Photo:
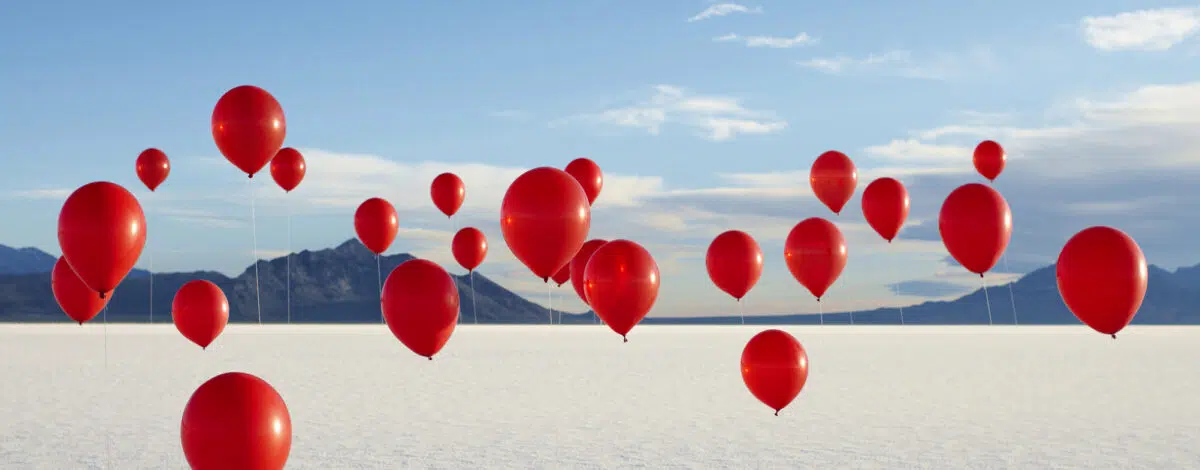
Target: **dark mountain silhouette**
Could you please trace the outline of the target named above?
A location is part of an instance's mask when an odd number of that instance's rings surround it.
[[[291,321],[321,323],[371,323],[379,321],[378,286],[374,256],[357,240],[350,240],[335,248],[297,253],[291,257]],[[1079,322],[1066,308],[1058,294],[1053,266],[1036,269],[1012,284],[1011,297],[1008,286],[990,287],[986,297],[982,288],[952,301],[927,302],[903,308],[906,324],[987,324],[989,303],[994,324],[1013,324],[1013,298],[1020,324],[1075,324]],[[10,322],[69,321],[54,301],[50,288],[49,272],[57,258],[33,248],[13,249],[0,245],[0,266],[17,272],[0,272],[0,321]],[[1151,265],[1148,293],[1134,324],[1200,324],[1200,264],[1170,272]],[[233,278],[215,272],[157,273],[152,277],[154,322],[169,322],[171,301],[178,288],[192,279],[207,279],[221,287],[230,301],[230,322],[258,322],[258,304],[255,293],[254,266]],[[475,274],[475,298],[480,323],[537,324],[549,322],[548,310],[498,285],[485,276]],[[115,290],[108,314],[109,322],[147,322],[150,315],[150,280],[147,272],[134,272]],[[259,261],[262,321],[272,323],[287,322],[287,258]],[[882,308],[853,313],[855,324],[895,324],[901,321],[898,308]],[[815,324],[820,320],[816,314],[754,316],[745,318],[747,324]],[[669,318],[652,316],[642,321],[647,324],[739,324],[739,317]],[[454,276],[460,295],[464,323],[471,322],[472,294],[468,276]],[[380,258],[383,275],[413,256],[400,254]],[[562,315],[562,323],[593,323],[592,313]],[[825,313],[825,323],[849,323],[850,312]]]

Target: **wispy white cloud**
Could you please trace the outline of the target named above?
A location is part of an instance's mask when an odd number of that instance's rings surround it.
[[[998,65],[991,51],[985,48],[975,48],[963,54],[942,54],[919,60],[910,50],[894,50],[857,57],[842,55],[813,58],[796,62],[799,66],[832,75],[850,75],[871,74],[888,75],[914,79],[931,80],[948,80],[962,77],[981,70],[996,70]]]
[[[762,7],[749,7],[745,5],[734,3],[718,3],[710,6],[704,10],[687,19],[687,22],[694,22],[717,17],[721,17],[733,14],[754,14],[763,12]]]
[[[522,120],[530,118],[530,113],[524,110],[512,109],[503,109],[488,112],[487,115],[494,118],[509,120]]]
[[[1200,29],[1200,8],[1194,7],[1137,10],[1106,16],[1089,16],[1081,19],[1081,27],[1084,39],[1089,45],[1097,49],[1107,51],[1135,50],[1144,51],[1160,51],[1167,50],[1195,35]]]
[[[701,137],[714,141],[728,141],[740,135],[760,135],[776,133],[787,129],[787,122],[769,111],[752,110],[743,106],[739,99],[727,96],[694,94],[680,87],[669,85],[659,85],[654,88],[655,92],[650,98],[629,106],[618,107],[571,117],[558,123],[576,122],[637,129],[652,135],[660,135],[666,126],[673,124],[699,131]]]
[[[806,33],[802,32],[790,37],[774,36],[743,36],[732,33],[714,38],[714,42],[736,42],[741,43],[748,47],[772,48],[783,49],[816,44],[819,42],[819,39],[811,36]]]
[[[42,189],[16,190],[7,192],[8,197],[13,199],[50,200],[58,200],[65,201],[75,189],[70,188],[46,188]]]

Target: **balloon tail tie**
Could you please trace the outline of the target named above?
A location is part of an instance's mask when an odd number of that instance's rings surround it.
[[[1115,340],[1117,338],[1115,334],[1111,334],[1111,338]]]
[[[1014,285],[1016,281],[1014,281],[1009,283],[1010,300],[1010,304],[1012,308],[1014,325],[1019,324],[1019,319],[1016,308],[1015,303]],[[1005,272],[1009,272],[1009,270],[1006,256],[1002,256],[1002,261],[1004,265]]]
[[[99,292],[99,297],[100,299],[104,299],[107,297],[107,293],[105,292]]]
[[[376,254],[377,274],[377,281],[379,296],[382,303],[382,286],[381,263],[381,255]],[[381,308],[381,323],[386,324],[386,320]]]
[[[981,281],[982,289],[985,296],[985,303],[987,306],[988,320],[988,324],[991,325],[993,324],[993,320],[992,313],[990,305],[990,299],[986,283],[982,278]]]
[[[256,196],[252,184],[252,180],[248,180],[248,187],[250,191],[251,201],[251,214],[253,245],[252,257],[254,261],[255,277],[256,307],[259,326],[262,322],[261,294],[259,272],[259,261],[257,245],[256,208]]]
[[[476,301],[476,295],[473,277],[473,270],[469,270],[469,277],[471,293],[471,303],[473,314],[473,320],[474,324],[478,324],[478,319]]]
[[[779,410],[775,410],[774,415],[775,416],[779,416]]]
[[[622,335],[623,341],[623,343],[628,343],[629,341],[627,337],[628,336]]]
[[[432,356],[427,356],[428,360],[431,361],[433,360],[433,356],[431,355]]]

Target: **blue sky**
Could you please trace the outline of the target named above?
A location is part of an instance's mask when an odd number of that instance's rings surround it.
[[[912,303],[959,293],[979,284],[959,268],[948,265],[934,226],[940,201],[956,185],[980,180],[971,170],[969,148],[988,137],[1008,147],[1011,164],[997,185],[1013,205],[1016,233],[1006,261],[1015,274],[996,273],[989,282],[1006,282],[1024,270],[1050,263],[1069,235],[1091,224],[1115,225],[1137,237],[1152,262],[1171,267],[1200,262],[1194,243],[1197,159],[1200,94],[1197,5],[1129,1],[715,2],[712,1],[357,2],[353,7],[314,1],[194,4],[21,2],[0,20],[0,64],[0,208],[8,217],[0,243],[56,252],[56,213],[70,190],[93,180],[115,180],[138,194],[150,217],[150,242],[142,268],[241,272],[251,262],[250,191],[255,190],[260,255],[279,256],[288,248],[286,214],[293,213],[292,249],[320,249],[353,237],[352,209],[365,198],[383,195],[399,207],[404,230],[393,248],[437,260],[457,273],[447,248],[452,228],[428,202],[428,182],[441,171],[454,171],[465,179],[469,197],[454,226],[475,225],[487,233],[493,249],[481,271],[543,303],[545,288],[513,260],[497,230],[498,202],[511,178],[533,166],[562,166],[579,155],[594,158],[609,176],[593,215],[595,236],[630,238],[647,246],[660,262],[665,287],[653,315],[731,314],[735,306],[707,281],[702,256],[708,241],[723,229],[745,229],[758,239],[768,259],[764,278],[747,299],[747,313],[812,312],[817,306],[782,266],[782,240],[792,225],[809,216],[833,217],[813,200],[805,176],[810,163],[824,149],[849,153],[863,173],[858,192],[875,176],[896,176],[909,186],[915,206],[902,242],[887,247],[862,222],[857,195],[837,221],[850,241],[850,266],[825,300],[826,311]],[[287,145],[303,149],[311,167],[308,179],[287,198],[265,176],[251,185],[217,154],[208,126],[213,104],[225,90],[241,84],[262,85],[282,101],[288,120]],[[173,173],[157,194],[146,192],[132,173],[137,153],[153,145],[172,158]],[[582,309],[566,286],[560,293],[569,309]]]

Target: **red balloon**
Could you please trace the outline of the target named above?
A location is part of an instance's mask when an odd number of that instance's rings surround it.
[[[798,223],[790,232],[785,242],[785,259],[787,266],[793,277],[809,290],[819,301],[833,283],[837,280],[847,263],[848,253],[846,242],[840,230],[831,222],[822,218],[809,218]]]
[[[488,244],[485,236],[483,232],[473,227],[465,227],[457,232],[452,241],[452,253],[457,262],[465,269],[472,271],[476,269],[484,260],[487,254],[488,248]]]
[[[183,285],[175,294],[172,304],[172,319],[178,331],[186,338],[205,349],[220,335],[228,322],[229,312],[229,304],[222,290],[212,282],[204,280],[193,280]]]
[[[503,199],[501,209],[501,227],[504,240],[514,255],[538,277],[546,281],[572,259],[585,241],[590,227],[590,206],[585,192],[575,179],[564,171],[547,167],[541,167],[528,171],[517,178],[508,189]]]
[[[85,285],[74,272],[64,258],[60,257],[54,266],[51,273],[51,285],[54,298],[62,310],[72,319],[81,325],[95,317],[108,303],[108,298],[101,298],[98,293]]]
[[[125,188],[110,182],[93,182],[79,188],[68,197],[61,210],[58,222],[58,237],[63,256],[80,279],[90,288],[104,297],[115,288],[133,268],[140,256],[146,242],[146,225],[144,213],[136,198]]]
[[[836,151],[827,151],[819,156],[814,162],[810,171],[810,186],[819,200],[836,214],[840,214],[840,212],[852,197],[857,183],[857,171],[851,159],[843,153]]]
[[[973,154],[973,162],[975,167],[980,174],[990,181],[994,181],[1001,173],[1005,167],[1006,163],[1006,153],[1000,144],[994,141],[986,140],[978,144]]]
[[[589,205],[593,204],[601,191],[603,184],[603,176],[600,167],[592,160],[585,158],[577,158],[569,163],[565,168],[565,172],[569,174],[577,180],[585,192]]]
[[[181,438],[183,450],[189,466],[195,470],[279,470],[284,468],[289,455],[292,439],[292,430],[289,411],[282,397],[270,384],[258,377],[243,372],[227,372],[210,379],[199,387],[191,396],[184,409],[181,425]]]
[[[560,287],[564,284],[570,281],[570,264],[569,262],[561,268],[557,273],[553,275],[551,279],[555,282],[557,287]]]
[[[389,329],[398,340],[415,353],[431,360],[447,343],[457,324],[459,313],[459,295],[453,280],[446,271],[433,262],[421,259],[414,259],[405,262],[395,268],[384,282],[381,300],[382,311]]]
[[[261,88],[248,85],[242,85],[229,90],[218,101],[214,108],[211,121],[212,133],[216,145],[225,158],[250,177],[262,170],[281,148],[286,135],[286,122],[281,105],[270,93]]]
[[[1061,252],[1056,265],[1057,286],[1063,301],[1076,317],[1095,330],[1113,337],[1131,322],[1144,300],[1148,282],[1148,266],[1141,249],[1131,237],[1117,229],[1102,226],[1088,228],[1078,233],[1068,240]]]
[[[286,147],[279,150],[271,160],[270,165],[270,173],[273,179],[285,192],[289,192],[295,189],[302,181],[306,173],[306,163],[301,153],[295,149],[290,147]]]
[[[378,255],[382,254],[388,249],[395,239],[399,231],[398,215],[393,206],[386,200],[379,198],[370,198],[362,203],[356,211],[354,221],[355,230],[359,239],[369,250]]]
[[[634,242],[626,240],[614,240],[603,245],[594,252],[587,264],[584,275],[585,293],[594,312],[615,332],[628,341],[626,336],[651,310],[657,298],[660,284],[660,274],[656,262],[646,249]]]
[[[706,266],[709,277],[718,288],[740,301],[760,279],[763,268],[763,257],[760,247],[750,235],[742,231],[730,230],[719,235],[711,242],[706,255]]]
[[[789,333],[776,329],[769,329],[756,334],[746,345],[741,356],[741,369],[743,381],[752,394],[763,403],[775,410],[776,416],[797,397],[806,383],[808,375],[808,357],[802,345]]]
[[[598,248],[607,243],[607,240],[597,239],[586,241],[569,263],[570,279],[573,287],[579,297],[585,304],[589,304],[586,295],[584,287],[584,275],[587,264],[590,260],[592,255]]]
[[[149,148],[140,153],[136,161],[135,167],[138,178],[144,183],[149,190],[153,191],[165,181],[169,174],[170,170],[170,163],[168,158],[165,153],[158,149],[154,148]]]
[[[872,181],[865,189],[862,196],[862,207],[865,219],[872,228],[889,243],[895,238],[906,220],[910,207],[910,200],[904,185],[896,179],[885,177]]]
[[[435,177],[431,185],[431,196],[434,203],[437,208],[448,217],[452,216],[462,207],[465,197],[465,186],[462,180],[456,175],[452,173],[443,173]]]
[[[939,216],[939,231],[944,245],[955,260],[970,271],[981,276],[993,267],[1002,255],[1010,240],[1012,228],[1012,216],[1008,204],[1000,193],[988,186],[977,183],[970,183],[955,189],[946,199],[942,206]]]

